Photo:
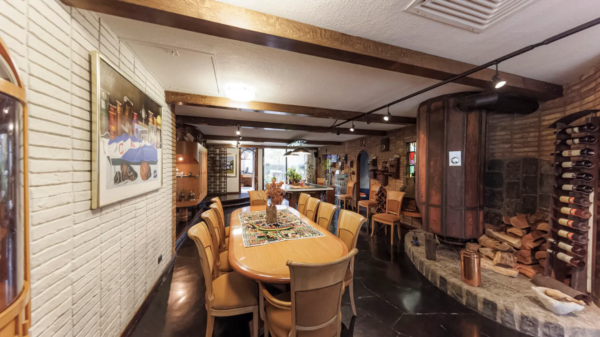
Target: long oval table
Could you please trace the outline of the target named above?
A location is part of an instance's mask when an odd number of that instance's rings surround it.
[[[277,206],[278,210],[287,209],[318,230],[326,236],[320,237],[291,240],[250,247],[245,247],[243,241],[243,231],[239,216],[240,212],[265,211],[266,205],[245,207],[234,211],[231,215],[228,259],[231,267],[236,271],[250,278],[268,283],[290,283],[289,267],[285,264],[290,260],[295,262],[314,263],[322,263],[335,260],[347,254],[347,247],[341,240],[306,217],[293,208],[285,206]]]

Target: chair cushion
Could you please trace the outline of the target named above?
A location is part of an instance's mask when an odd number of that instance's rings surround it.
[[[377,202],[373,200],[362,200],[358,202],[358,205],[361,206],[368,207],[366,206],[372,207],[377,205]]]
[[[228,237],[230,236],[230,227],[225,227],[225,236]]]
[[[223,274],[213,281],[213,288],[214,300],[211,306],[215,309],[222,310],[240,308],[258,305],[258,286],[256,282],[236,272],[230,272],[232,273]]]
[[[228,252],[227,250],[220,253],[219,258],[220,262],[219,271],[224,272],[231,272],[232,270],[229,264],[228,257]]]
[[[374,221],[391,223],[400,221],[400,217],[395,215],[389,214],[377,214],[373,216]]]

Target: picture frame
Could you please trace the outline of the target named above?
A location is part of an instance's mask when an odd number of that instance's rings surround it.
[[[226,161],[227,165],[226,169],[227,173],[227,177],[237,177],[238,157],[238,153],[229,153],[228,152]]]
[[[91,51],[92,103],[92,195],[91,209],[96,209],[161,188],[163,183],[162,156],[162,128],[163,106],[148,95],[127,75],[97,51]]]

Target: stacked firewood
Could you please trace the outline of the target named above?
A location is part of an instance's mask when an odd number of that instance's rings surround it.
[[[485,234],[478,239],[479,244],[473,243],[467,244],[467,249],[472,250],[476,249],[483,255],[482,268],[491,270],[504,275],[515,277],[520,273],[531,278],[538,273],[543,273],[547,256],[549,224],[548,223],[548,213],[540,211],[530,215],[520,214],[513,217],[503,217],[504,224],[497,226],[485,223]]]

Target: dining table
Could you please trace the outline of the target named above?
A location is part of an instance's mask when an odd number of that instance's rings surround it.
[[[266,205],[243,207],[231,213],[228,261],[232,269],[251,279],[267,283],[278,283],[283,284],[290,283],[290,276],[287,261],[306,263],[324,263],[333,261],[345,256],[348,252],[346,245],[336,235],[317,225],[314,221],[299,213],[296,209],[286,206],[277,206],[278,211],[287,210],[300,218],[303,222],[312,226],[324,235],[322,236],[288,240],[248,247],[244,245],[242,224],[240,220],[240,213],[249,212],[266,211]]]

